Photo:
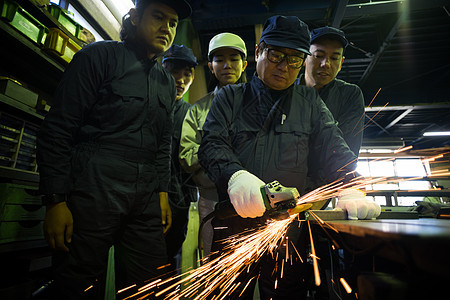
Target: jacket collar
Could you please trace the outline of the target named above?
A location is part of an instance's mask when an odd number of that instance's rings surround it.
[[[127,49],[128,49],[136,54],[136,58],[140,61],[144,63],[146,65],[153,65],[156,61],[159,56],[162,56],[163,53],[156,55],[151,59],[147,57],[147,51],[144,45],[135,41],[129,40],[125,40],[124,43]]]
[[[336,80],[336,78],[335,77],[332,81],[323,87],[318,91],[319,93],[326,90],[330,88],[335,84]],[[306,86],[305,78],[305,74],[301,74],[298,79],[299,85],[303,85]]]
[[[276,91],[270,89],[259,79],[256,73],[255,73],[251,81],[251,84],[257,91],[261,93],[263,92],[269,95],[276,94],[280,94],[280,95],[284,94],[290,90],[291,90],[294,85],[294,84],[284,90]]]

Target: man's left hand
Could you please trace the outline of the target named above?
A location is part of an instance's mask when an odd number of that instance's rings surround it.
[[[347,212],[348,218],[352,220],[363,219],[374,219],[380,215],[381,211],[381,207],[373,201],[365,199],[365,193],[359,190],[355,189],[347,189],[342,191],[341,191],[338,197],[338,201],[336,207],[341,209]]]
[[[163,229],[163,233],[166,234],[170,228],[172,224],[172,214],[169,203],[168,199],[168,195],[167,192],[160,192],[159,195],[160,199],[160,203],[162,220]]]

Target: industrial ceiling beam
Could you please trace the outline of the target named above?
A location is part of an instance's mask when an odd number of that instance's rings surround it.
[[[388,131],[386,130],[392,127],[396,124],[412,111],[413,111],[413,108],[408,108],[400,115],[391,122],[386,126],[385,126],[383,131],[386,132]],[[376,137],[382,134],[382,131],[379,131],[377,135],[374,137]]]
[[[348,0],[337,0],[332,10],[330,26],[337,28],[340,28],[341,23],[345,14],[347,3],[348,5]]]
[[[387,129],[388,129],[396,124],[400,121],[407,115],[412,111],[413,111],[413,108],[408,108],[410,109],[407,109],[395,119],[384,128]]]
[[[390,136],[391,135],[389,131],[388,131],[382,126],[375,121],[367,115],[365,115],[366,119],[367,117],[369,124],[370,122],[374,124],[378,127],[385,133]],[[378,136],[380,134],[379,132]],[[367,125],[366,126],[367,128]]]
[[[407,1],[401,0],[395,0],[391,1],[381,1],[347,5],[346,10],[345,17],[348,18],[358,17],[362,15],[373,15],[382,14],[397,13],[400,7],[407,5],[410,11],[418,10],[422,10],[439,7],[443,7],[448,6],[448,0],[429,0],[425,1],[421,0],[411,0]]]
[[[193,14],[192,18],[192,22],[197,30],[206,30],[210,31],[249,26],[253,26],[256,24],[263,24],[270,17],[274,15],[274,13],[268,13],[246,14],[245,13],[244,9],[242,14],[236,15],[223,16],[219,17],[216,15],[212,17],[202,18],[202,16]],[[277,12],[276,14],[283,15],[291,15],[296,16],[303,21],[308,20],[318,20],[323,19],[324,12],[322,8],[317,9],[304,9],[281,12]],[[239,10],[237,10],[238,14]]]
[[[421,109],[450,109],[450,103],[444,103],[446,102],[442,103],[439,103],[427,105],[418,105],[398,106],[389,106],[383,107],[379,106],[373,107],[367,107],[365,108],[365,112],[377,112],[381,110],[385,111],[400,110],[402,111],[408,109],[420,110]]]
[[[344,61],[344,66],[347,62],[348,64],[361,63],[369,63],[373,60],[370,58],[360,58],[350,59],[346,58]]]
[[[403,23],[407,17],[407,11],[408,10],[404,9],[400,12],[400,15],[396,22],[393,26],[380,47],[377,52],[373,57],[367,68],[358,83],[359,86],[362,86],[368,78],[387,47],[389,46],[391,40],[393,39],[399,28]]]

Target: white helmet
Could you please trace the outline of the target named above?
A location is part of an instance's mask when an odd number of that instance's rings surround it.
[[[209,61],[211,61],[213,52],[216,50],[223,48],[230,48],[235,49],[239,51],[244,54],[244,61],[246,58],[247,54],[247,50],[245,44],[245,43],[238,35],[231,33],[229,33],[225,32],[227,33],[222,33],[218,34],[211,39],[209,43],[208,58]]]

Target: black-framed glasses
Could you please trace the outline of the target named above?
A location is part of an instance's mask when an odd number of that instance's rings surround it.
[[[278,50],[269,48],[265,48],[264,51],[267,51],[267,57],[270,62],[275,63],[279,63],[286,59],[288,66],[297,69],[301,68],[303,64],[303,62],[305,58],[297,55],[288,55]]]

